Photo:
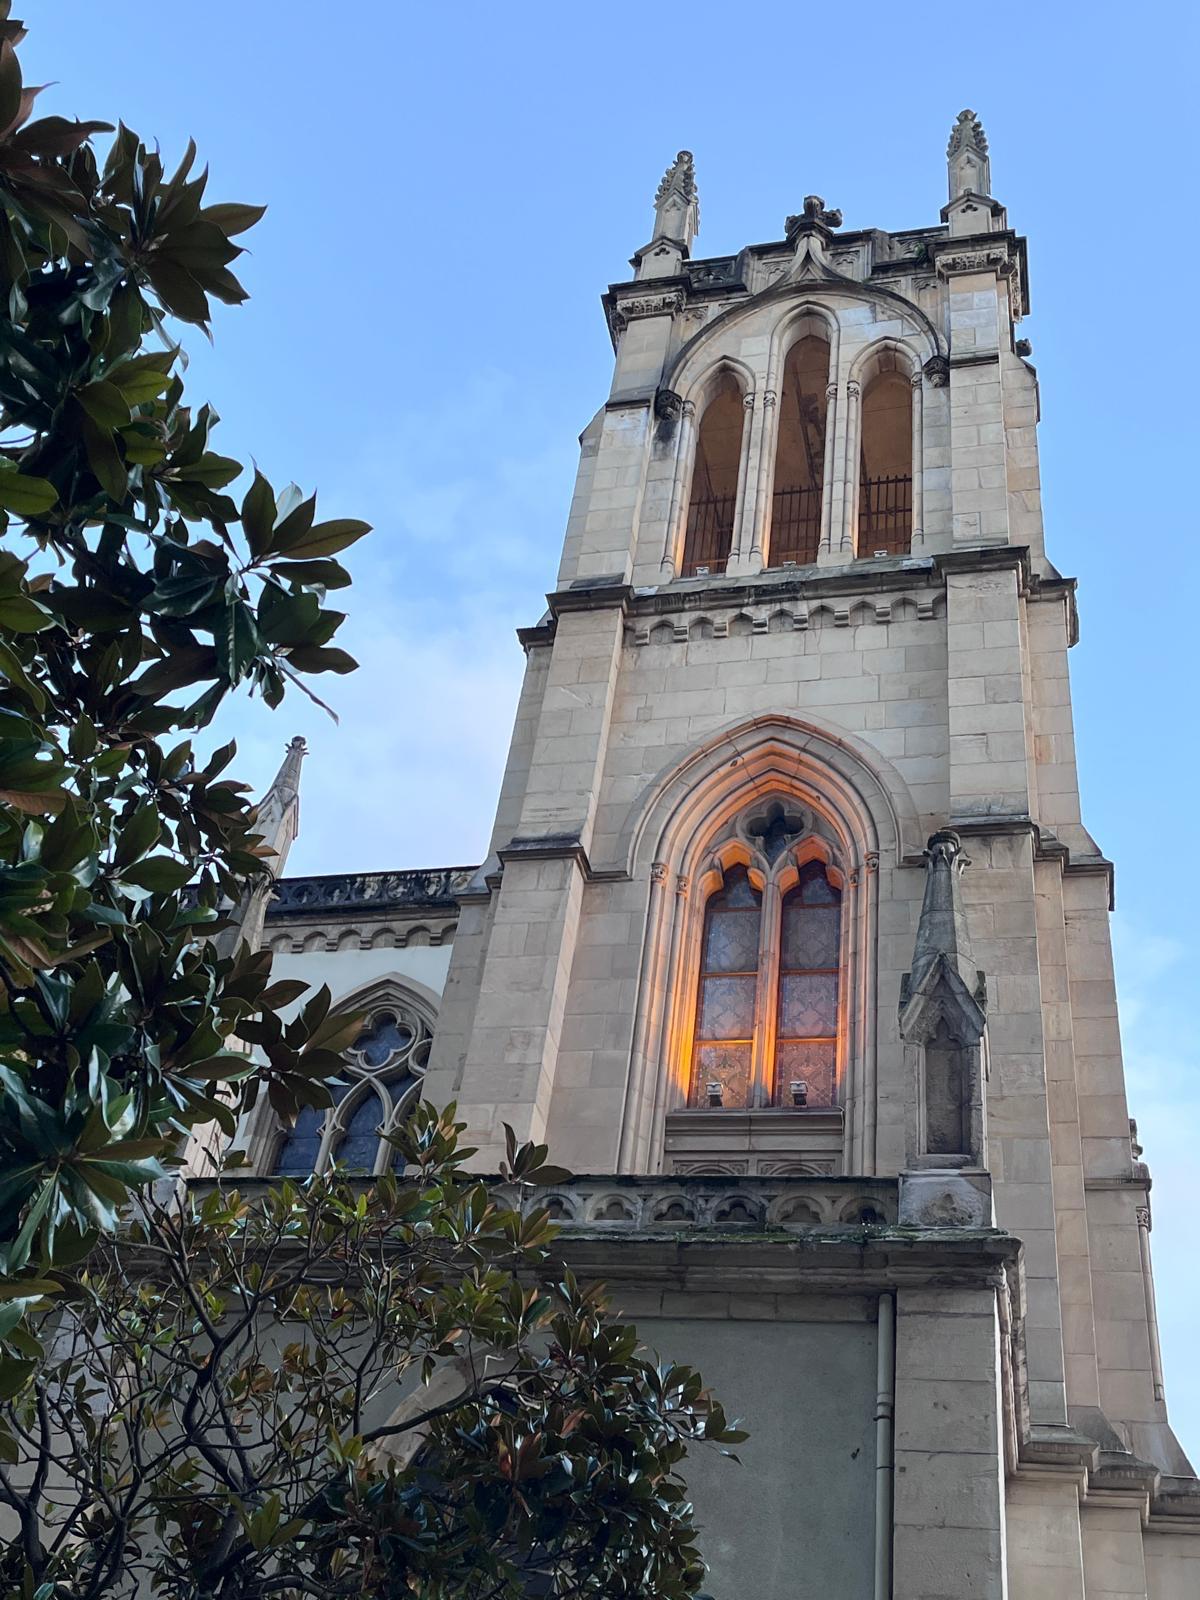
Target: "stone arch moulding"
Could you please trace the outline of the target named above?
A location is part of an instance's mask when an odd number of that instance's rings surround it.
[[[372,979],[342,995],[335,996],[331,1008],[335,1014],[361,1012],[368,1016],[393,1007],[410,1014],[432,1040],[441,1001],[436,992],[416,979],[398,972],[390,972]],[[282,1132],[279,1118],[265,1097],[261,1097],[240,1131],[240,1141],[246,1152],[248,1170],[265,1175],[270,1172]],[[331,1140],[340,1129],[336,1107],[326,1116],[318,1163],[325,1159]],[[409,1106],[423,1083],[428,1053],[415,1082],[396,1105],[394,1114],[399,1115]],[[345,1101],[356,1103],[366,1089],[352,1091]]]
[[[876,961],[879,871],[920,853],[917,811],[899,773],[862,742],[814,722],[775,714],[732,725],[657,777],[632,809],[609,868],[649,884],[649,899],[620,1141],[619,1171],[654,1172],[661,1166],[666,1115],[686,1100],[684,1045],[689,1034],[704,903],[702,882],[716,846],[746,807],[778,797],[793,801],[818,818],[845,879],[845,1034],[840,1046],[847,1149],[853,1149],[865,1172],[873,1173],[876,1114]]]
[[[928,348],[926,358],[945,358],[948,354],[947,342],[923,309],[900,294],[880,287],[838,277],[827,281],[777,284],[755,296],[735,303],[697,331],[680,349],[663,374],[661,387],[684,393],[694,373],[713,360],[708,351],[723,340],[733,323],[763,310],[779,311],[771,328],[779,327],[791,316],[794,305],[822,309],[836,321],[838,312],[828,303],[837,298],[872,303],[884,308],[890,317],[908,319]]]

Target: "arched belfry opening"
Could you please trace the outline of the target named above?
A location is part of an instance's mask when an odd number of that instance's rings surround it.
[[[907,554],[911,550],[913,526],[913,396],[911,374],[894,353],[886,352],[879,356],[863,390],[856,549],[859,556]]]
[[[825,471],[827,391],[830,367],[830,346],[825,338],[807,333],[792,345],[785,360],[780,403],[767,563],[771,566],[816,563],[821,534]]]
[[[741,389],[732,373],[724,370],[711,389],[700,421],[690,488],[681,571],[684,577],[724,573],[733,547],[745,411]]]

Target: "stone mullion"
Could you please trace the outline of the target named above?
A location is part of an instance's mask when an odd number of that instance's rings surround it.
[[[778,438],[776,392],[773,387],[768,387],[763,394],[757,427],[758,439],[756,462],[756,487],[754,511],[752,558],[757,557],[757,570],[761,570],[769,547],[772,495],[776,451]]]
[[[830,551],[831,545],[835,466],[836,456],[835,441],[838,387],[836,383],[830,383],[826,390],[826,406],[822,476],[821,524],[819,548],[823,551]]]
[[[860,467],[862,394],[861,385],[852,379],[846,386],[846,424],[844,462],[843,509],[840,543],[840,550],[853,554],[855,549],[858,514]]]
[[[911,408],[912,448],[911,545],[914,549],[924,543],[923,518],[923,479],[924,457],[923,434],[923,373],[919,368],[911,377],[912,397]]]
[[[781,950],[781,921],[782,897],[777,881],[769,879],[764,887],[760,927],[759,964],[755,1006],[749,1102],[751,1106],[770,1105],[772,1101],[778,1019],[777,1015]]]
[[[747,529],[747,521],[753,522],[752,516],[748,519],[746,514],[749,486],[752,437],[755,431],[756,407],[754,392],[742,396],[744,412],[740,446],[733,535],[728,571],[741,570],[748,558],[745,548],[748,531],[753,545],[757,544],[753,527]]]
[[[686,509],[689,482],[693,468],[698,432],[696,425],[696,404],[690,400],[683,402],[673,485],[661,566],[662,576],[668,581],[676,575],[682,529],[682,522]]]

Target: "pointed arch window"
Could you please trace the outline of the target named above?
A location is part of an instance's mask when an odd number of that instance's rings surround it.
[[[743,450],[745,407],[741,390],[732,373],[725,371],[712,392],[701,416],[693,467],[684,537],[681,576],[692,576],[724,573],[733,548],[737,500]]]
[[[838,1103],[838,1054],[842,993],[842,901],[840,873],[822,858],[803,861],[804,848],[787,847],[788,817],[782,811],[760,829],[761,851],[757,866],[732,865],[705,904],[700,947],[688,1104],[741,1110],[768,1105],[830,1107]]]
[[[907,372],[894,365],[877,369],[863,392],[858,508],[857,551],[861,557],[880,552],[894,555],[910,553],[913,529],[914,452],[912,380]],[[895,358],[887,355],[880,359],[895,362]]]
[[[779,414],[768,557],[769,566],[813,564],[817,561],[821,533],[825,472],[827,390],[830,366],[830,348],[827,340],[808,333],[791,346],[785,362]]]
[[[793,1104],[792,1083],[805,1083],[805,1103],[830,1106],[836,1102],[836,1053],[838,1029],[840,973],[841,896],[822,864],[811,862],[802,867],[798,882],[782,897],[780,953],[774,1068],[774,1104]]]
[[[346,1052],[343,1082],[331,1088],[334,1104],[328,1108],[303,1107],[293,1127],[281,1133],[271,1170],[277,1175],[305,1179],[336,1161],[353,1175],[376,1175],[397,1164],[396,1153],[385,1136],[399,1120],[418,1091],[426,1067],[432,1035],[430,1022],[415,1006],[388,1004],[374,1007],[353,1045]]]

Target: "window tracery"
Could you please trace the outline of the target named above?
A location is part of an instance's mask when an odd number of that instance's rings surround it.
[[[843,997],[842,879],[829,849],[799,809],[776,802],[738,823],[736,840],[715,856],[713,885],[705,902],[700,936],[688,1105],[745,1109],[766,1106],[832,1107],[838,1103],[838,1055]]]
[[[353,1045],[347,1049],[342,1083],[331,1087],[334,1103],[331,1108],[303,1107],[293,1127],[280,1135],[271,1169],[276,1176],[307,1178],[336,1161],[352,1174],[378,1174],[397,1164],[397,1154],[385,1137],[397,1124],[418,1089],[426,1069],[432,1037],[430,1021],[414,1006],[392,1001],[374,1006]]]

